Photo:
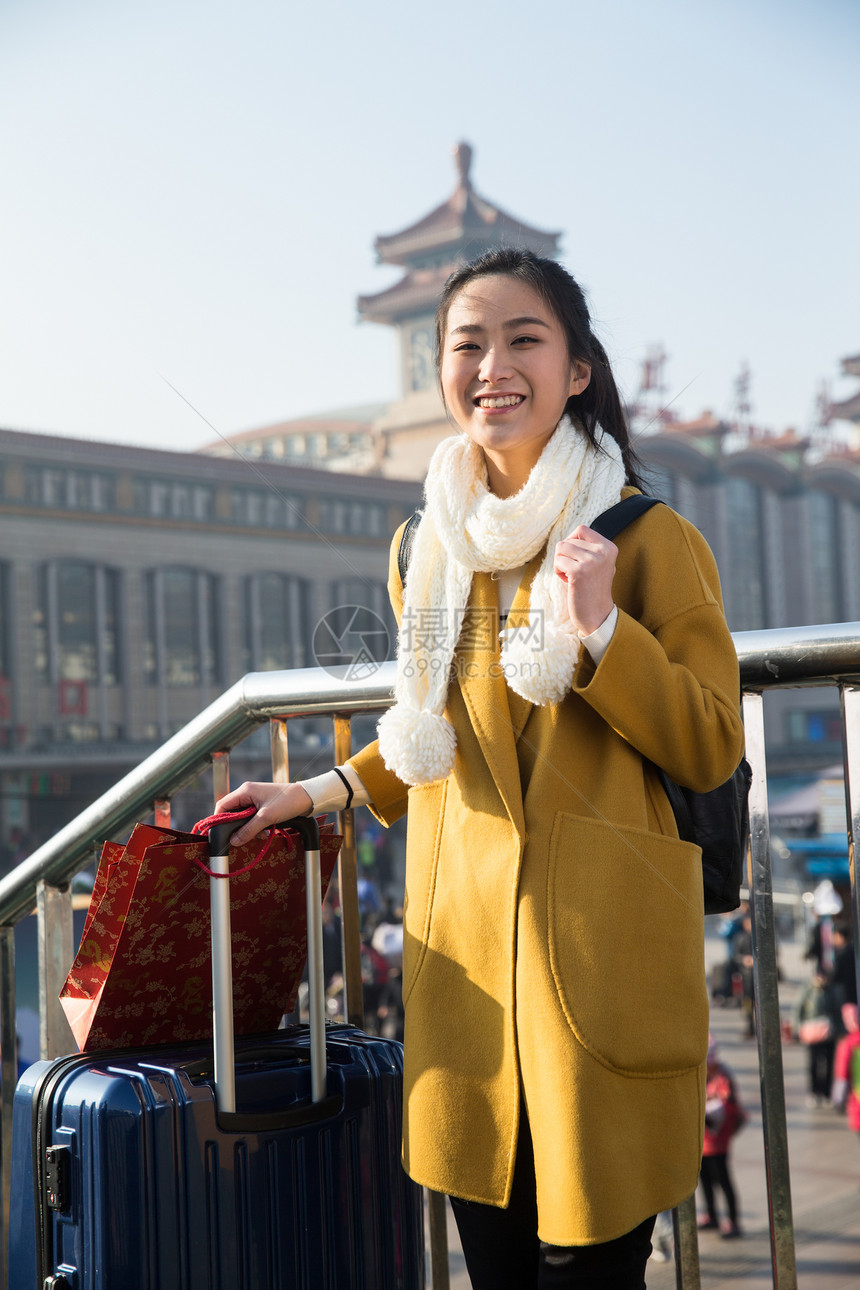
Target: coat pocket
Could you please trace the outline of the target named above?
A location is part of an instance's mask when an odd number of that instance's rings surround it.
[[[403,978],[403,1001],[407,1001],[420,971],[427,948],[448,780],[411,788],[409,792],[404,911]]]
[[[700,850],[691,844],[636,828],[616,826],[601,820],[557,813],[551,839],[547,890],[550,962],[559,997],[570,1027],[581,1044],[604,1065],[625,1075],[668,1076],[695,1067],[704,1060],[707,1046],[708,1008],[704,976],[702,876]]]

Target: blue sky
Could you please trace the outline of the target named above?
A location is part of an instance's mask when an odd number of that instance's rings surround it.
[[[0,426],[150,445],[194,449],[213,437],[164,377],[224,434],[323,409],[382,401],[398,393],[394,333],[356,320],[355,296],[387,287],[398,271],[374,265],[373,238],[413,222],[450,194],[456,178],[449,150],[459,138],[473,143],[475,188],[526,222],[563,231],[562,259],[589,291],[594,317],[623,386],[632,394],[647,346],[661,342],[669,353],[668,382],[681,414],[732,413],[734,380],[744,360],[752,367],[753,420],[769,426],[808,428],[822,379],[839,398],[854,387],[838,378],[840,358],[860,351],[860,261],[857,254],[860,6],[850,0],[691,0],[519,3],[356,4],[205,0],[7,0],[0,12]]]

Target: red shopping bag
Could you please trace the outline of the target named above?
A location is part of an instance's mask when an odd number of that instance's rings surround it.
[[[105,842],[80,947],[59,998],[81,1052],[205,1039],[212,1036],[212,1013],[208,849],[207,838],[148,825],[136,825],[127,844]],[[259,839],[231,851],[230,892],[235,1034],[253,1034],[275,1029],[284,1013],[292,1011],[307,952],[303,842],[296,833],[277,829],[264,847]],[[323,898],[342,842],[330,826],[322,825],[320,843]]]

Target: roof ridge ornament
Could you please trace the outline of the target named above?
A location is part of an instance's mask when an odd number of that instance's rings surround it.
[[[467,191],[471,191],[472,186],[470,173],[473,156],[473,147],[465,141],[459,141],[452,150],[459,177],[458,189]]]

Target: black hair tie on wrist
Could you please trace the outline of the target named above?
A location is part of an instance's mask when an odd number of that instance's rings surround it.
[[[354,794],[354,791],[349,781],[345,775],[338,767],[333,767],[334,771],[340,778],[347,790],[347,798],[345,806],[341,809],[347,810],[350,809]]]

